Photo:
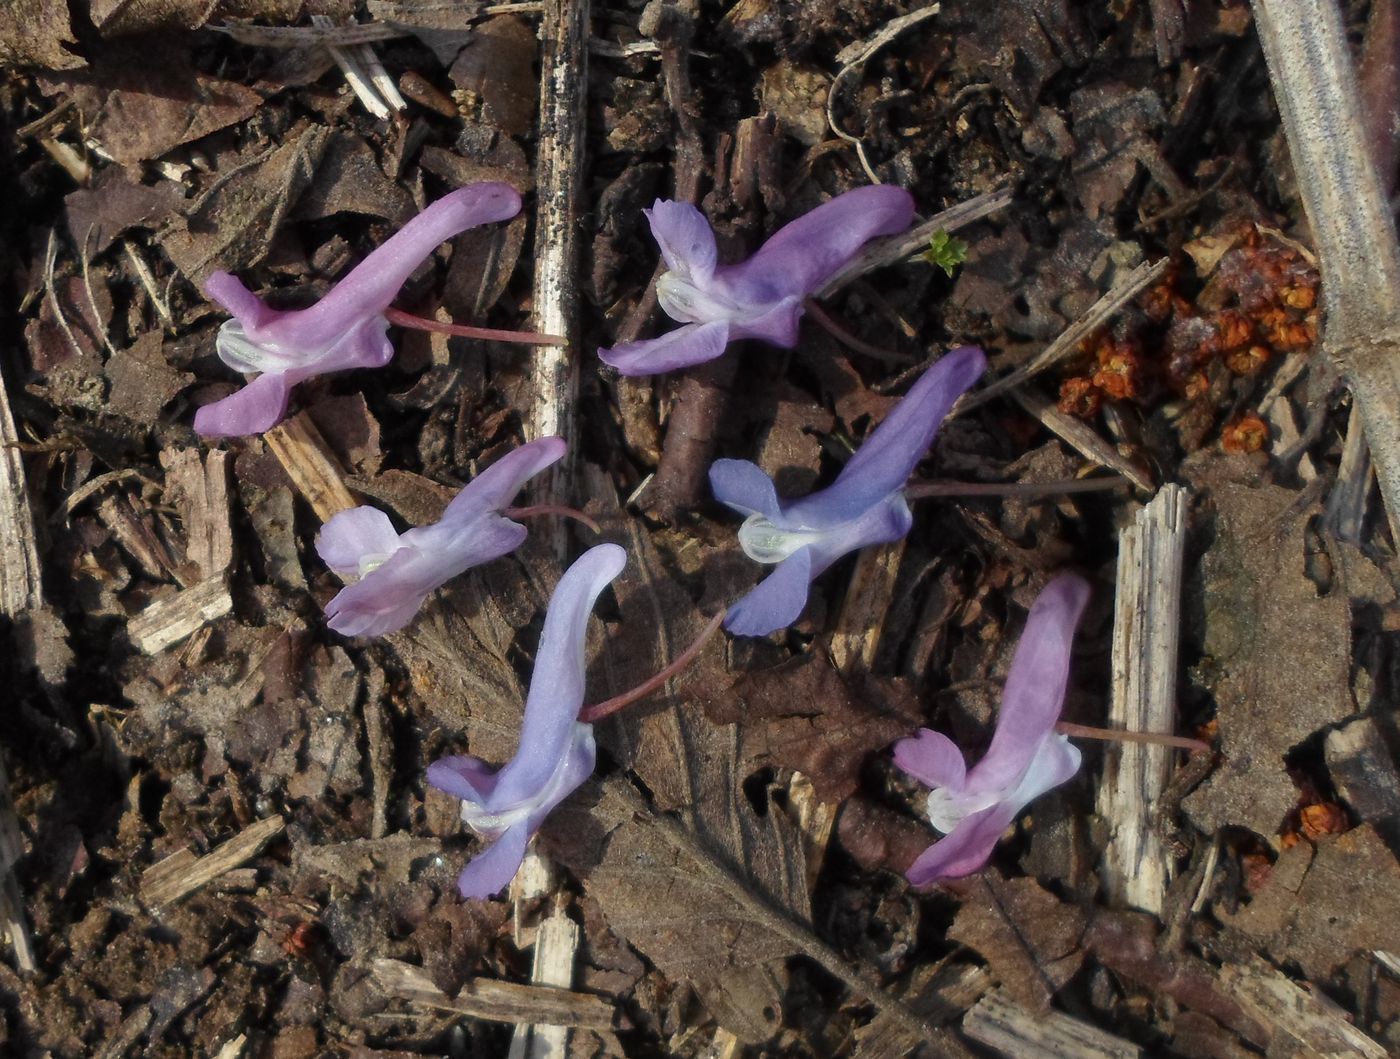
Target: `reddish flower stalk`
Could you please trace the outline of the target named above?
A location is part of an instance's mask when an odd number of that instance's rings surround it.
[[[391,324],[402,327],[487,341],[496,341],[532,345],[564,346],[568,341],[561,336],[532,332],[491,329],[441,322],[418,316],[390,306],[384,312],[385,319]]]
[[[598,534],[602,532],[601,526],[592,518],[582,511],[565,505],[551,504],[539,504],[523,507],[506,509],[502,513],[505,517],[518,520],[528,518],[553,515],[574,519],[589,528],[593,533]]]
[[[696,658],[703,647],[720,626],[726,614],[726,610],[721,610],[709,622],[690,646],[662,671],[630,690],[598,704],[586,706],[581,710],[578,718],[580,722],[590,724],[603,719],[651,693],[684,669]]]
[[[1127,742],[1162,745],[1183,749],[1196,753],[1211,753],[1211,748],[1208,743],[1198,739],[1161,733],[1151,733],[1102,728],[1061,721],[1054,726],[1059,733],[1072,737],[1114,742]]]

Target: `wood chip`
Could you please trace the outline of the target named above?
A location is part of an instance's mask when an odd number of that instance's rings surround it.
[[[344,481],[344,477],[329,447],[306,412],[302,412],[266,432],[263,437],[307,503],[323,523],[339,512],[357,506]]]
[[[182,518],[186,535],[186,561],[194,564],[204,579],[217,577],[230,567],[233,557],[233,543],[228,494],[229,452],[221,449],[210,450],[203,458],[197,448],[163,450],[159,457],[166,474],[166,485]]]
[[[155,654],[186,638],[205,625],[232,611],[232,600],[225,577],[221,574],[152,604],[128,622],[128,636],[144,653]]]
[[[285,821],[279,814],[255,822],[206,855],[197,857],[186,847],[147,869],[141,876],[140,895],[143,902],[154,910],[169,905],[200,888],[224,873],[238,867],[259,853],[266,844],[285,829]]]
[[[883,547],[862,549],[847,589],[830,643],[830,654],[838,670],[848,677],[869,672],[874,662],[897,581],[898,570],[905,551],[905,537]]]
[[[1321,1001],[1274,968],[1260,962],[1252,966],[1228,965],[1220,973],[1221,983],[1249,1014],[1274,1032],[1273,1046],[1290,1039],[1303,1049],[1301,1054],[1318,1059],[1349,1058],[1386,1059],[1387,1050],[1345,1019],[1334,1005]],[[1294,1054],[1292,1049],[1277,1051],[1271,1046],[1269,1054]]]
[[[1107,727],[1129,731],[1171,733],[1175,725],[1182,578],[1187,520],[1187,492],[1177,485],[1166,485],[1120,534],[1112,660],[1112,696]],[[1165,746],[1115,742],[1105,749],[1104,776],[1099,790],[1098,811],[1108,822],[1110,831],[1104,857],[1104,883],[1111,900],[1161,915],[1172,863],[1154,826],[1154,806],[1166,788],[1171,768],[1171,751]]]
[[[42,598],[39,559],[26,480],[18,446],[19,442],[4,381],[0,377],[0,610],[11,619],[40,604]]]
[[[984,997],[964,1018],[962,1028],[968,1037],[1004,1055],[1021,1059],[1140,1059],[1143,1053],[1137,1045],[1058,1012],[1034,1013],[1013,1003],[998,991]]]
[[[580,938],[579,926],[567,915],[563,902],[559,900],[551,913],[539,926],[535,943],[531,980],[537,986],[570,989],[573,983],[575,958]],[[552,1024],[533,1012],[529,1017],[530,1022],[518,1026],[508,1053],[508,1059],[547,1059],[566,1055],[568,1048],[568,1025]]]
[[[189,579],[181,577],[179,566],[165,543],[156,533],[149,520],[138,513],[128,495],[120,493],[103,499],[98,507],[98,516],[111,532],[119,544],[135,561],[145,575],[157,581],[165,581],[175,578],[188,585]]]
[[[536,1019],[548,1020],[549,1024],[574,1028],[607,1029],[613,1025],[614,1009],[604,998],[554,987],[520,984],[480,978],[468,980],[453,998],[437,988],[421,968],[381,957],[373,962],[372,977],[375,985],[385,996],[404,1000],[419,1006],[497,1022],[520,1023]]]
[[[35,970],[37,966],[25,917],[23,899],[14,870],[15,865],[23,855],[24,849],[17,818],[9,787],[9,780],[2,761],[0,764],[0,926],[9,937],[15,956],[15,961],[20,970],[27,973]]]

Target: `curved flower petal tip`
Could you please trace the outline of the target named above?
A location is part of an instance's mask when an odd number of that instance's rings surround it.
[[[926,730],[895,745],[895,762],[900,768],[931,787],[927,804],[931,824],[947,836],[932,845],[906,873],[911,884],[923,886],[978,870],[990,856],[1000,836],[1031,801],[1071,778],[1078,770],[1082,756],[1056,729],[1066,690],[1073,633],[1088,597],[1088,585],[1080,578],[1066,574],[1050,583],[1036,600],[1012,661],[993,739],[981,762],[967,770],[956,747],[945,736]]]
[[[626,343],[599,352],[605,363],[628,375],[657,373],[701,363],[719,356],[731,339],[752,338],[788,349],[795,345],[803,300],[845,265],[871,237],[904,231],[913,220],[913,200],[905,190],[888,186],[872,186],[841,194],[780,229],[747,262],[717,268],[715,235],[704,215],[692,204],[659,199],[646,213],[667,269],[657,281],[656,294],[663,311],[677,322],[692,326],[656,340]]]
[[[387,516],[366,506],[339,513],[326,523],[317,539],[317,550],[329,567],[344,575],[359,575],[359,580],[341,590],[325,607],[330,629],[347,636],[383,635],[406,627],[432,592],[463,571],[509,553],[526,540],[528,530],[501,514],[530,477],[559,459],[567,449],[561,438],[546,437],[519,447],[482,472],[449,503],[440,521],[397,534]]]
[[[812,557],[810,549],[805,547],[796,551],[778,564],[762,582],[730,608],[723,623],[725,629],[733,635],[764,636],[793,624],[800,616],[806,604],[810,589]]]
[[[513,217],[520,209],[520,195],[506,183],[476,184],[443,197],[415,217],[353,269],[316,304],[303,310],[281,311],[268,307],[231,274],[216,271],[205,282],[205,292],[234,315],[221,328],[215,349],[222,360],[237,371],[281,375],[284,390],[311,376],[345,369],[383,366],[392,356],[384,313],[406,279],[439,244],[469,227]],[[202,433],[228,435],[258,433],[275,424],[285,412],[286,393],[273,413],[271,400],[263,390],[255,390],[252,395],[228,408],[196,416],[195,427]]]
[[[659,338],[626,343],[610,348],[599,348],[598,354],[603,363],[625,376],[642,376],[666,372],[716,359],[724,353],[730,334],[730,324],[723,320],[701,324],[688,324]]]
[[[566,571],[551,597],[536,657],[516,755],[494,776],[475,758],[455,757],[436,762],[429,768],[428,783],[462,799],[461,815],[466,826],[496,841],[467,865],[459,879],[459,891],[467,898],[486,898],[506,887],[518,869],[530,839],[548,814],[592,774],[596,756],[592,727],[576,721],[584,699],[585,650],[588,618],[599,594],[623,570],[627,555],[618,545],[606,544],[591,548]]]
[[[276,425],[284,417],[292,383],[285,374],[264,374],[223,399],[196,409],[193,425],[197,432],[208,437],[240,436],[261,433]]]

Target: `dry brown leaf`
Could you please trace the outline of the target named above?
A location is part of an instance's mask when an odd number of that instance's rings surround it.
[[[1249,903],[1234,915],[1218,909],[1221,920],[1251,935],[1273,960],[1295,960],[1311,978],[1325,978],[1359,950],[1400,951],[1400,863],[1372,827],[1365,824],[1341,835],[1321,837],[1315,848],[1305,840],[1281,853],[1266,882]]]
[[[1063,903],[1031,878],[1002,879],[994,872],[984,872],[970,890],[970,900],[962,906],[948,935],[975,950],[987,960],[996,976],[1015,999],[1035,1010],[1046,1011],[1055,993],[1078,972],[1085,955],[1080,946],[1086,920],[1082,910]]]
[[[772,669],[742,675],[728,690],[704,698],[706,715],[717,724],[741,724],[743,757],[750,771],[771,764],[801,771],[810,779],[821,801],[840,802],[855,792],[865,758],[918,728],[923,714],[914,696],[902,682],[871,677],[850,684],[837,672],[826,653],[816,650]]]
[[[0,64],[8,66],[35,66],[51,70],[69,70],[84,66],[87,61],[69,48],[77,43],[72,33],[67,3],[55,3],[50,0],[17,0],[0,6]]]
[[[1215,509],[1214,539],[1199,568],[1203,585],[1204,649],[1216,699],[1224,759],[1221,766],[1183,805],[1197,826],[1209,833],[1224,825],[1241,825],[1267,837],[1276,835],[1298,795],[1285,769],[1284,755],[1319,729],[1355,712],[1350,693],[1350,612],[1345,592],[1338,587],[1322,596],[1303,568],[1311,544],[1305,512],[1292,511],[1297,494],[1274,485],[1253,486],[1227,480],[1211,480],[1210,490]],[[1213,460],[1200,477],[1221,473]]]

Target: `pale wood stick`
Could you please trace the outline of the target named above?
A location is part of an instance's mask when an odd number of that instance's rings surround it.
[[[23,897],[13,869],[25,851],[3,761],[0,761],[0,927],[9,937],[18,968],[25,973],[33,972],[37,967],[24,909]]]
[[[539,135],[536,166],[535,285],[534,293],[535,331],[567,338],[565,346],[538,346],[531,351],[528,439],[559,434],[569,443],[569,454],[536,478],[532,494],[541,501],[567,502],[575,459],[576,426],[574,412],[578,383],[578,334],[577,239],[585,124],[584,94],[587,82],[587,41],[590,12],[589,0],[549,0],[543,5],[540,35],[543,42]],[[551,528],[556,551],[563,557],[567,544],[567,527],[560,522]]]
[[[1293,162],[1293,167],[1318,253],[1324,323],[1321,348],[1349,382],[1361,414],[1393,534],[1400,541],[1400,256],[1393,216],[1366,144],[1366,123],[1344,28],[1335,0],[1254,0],[1253,8]]]
[[[1137,1045],[1059,1012],[1032,1012],[1011,1001],[1002,992],[993,992],[984,997],[964,1018],[962,1028],[968,1037],[1004,1055],[1024,1059],[1140,1059],[1143,1053]]]
[[[345,485],[343,475],[327,444],[308,414],[304,411],[265,432],[263,438],[319,519],[324,522],[339,512],[356,506],[356,502]]]
[[[1169,732],[1174,729],[1182,580],[1187,522],[1187,496],[1181,487],[1169,484],[1120,532],[1112,658],[1112,692],[1107,725],[1135,732]],[[1110,899],[1161,915],[1173,866],[1154,827],[1154,806],[1167,788],[1172,758],[1167,746],[1123,742],[1112,744],[1105,750],[1103,779],[1099,788],[1098,813],[1109,822],[1109,835],[1103,862],[1103,879]]]
[[[257,855],[266,844],[285,829],[285,821],[279,814],[255,822],[201,858],[185,847],[148,868],[141,876],[140,897],[146,905],[154,909],[169,905]]]
[[[156,654],[189,636],[207,624],[231,612],[233,604],[225,575],[221,574],[190,586],[171,596],[152,603],[128,622],[127,629],[129,638],[146,654]]]
[[[492,1021],[514,1022],[537,1017],[551,1019],[556,1024],[585,1028],[608,1029],[615,1019],[611,1005],[604,998],[559,988],[525,985],[481,978],[469,979],[455,997],[449,996],[436,987],[422,968],[387,958],[379,958],[373,961],[372,975],[375,986],[386,996],[403,999],[420,1006]]]
[[[1258,959],[1249,965],[1227,964],[1220,972],[1221,985],[1249,1015],[1273,1032],[1272,1044],[1278,1046],[1278,1054],[1296,1054],[1335,1057],[1352,1056],[1364,1059],[1385,1059],[1389,1051],[1348,1021],[1335,1008],[1299,986],[1281,972]]]
[[[12,619],[42,603],[41,570],[27,485],[18,445],[19,441],[4,380],[0,376],[0,611]]]

